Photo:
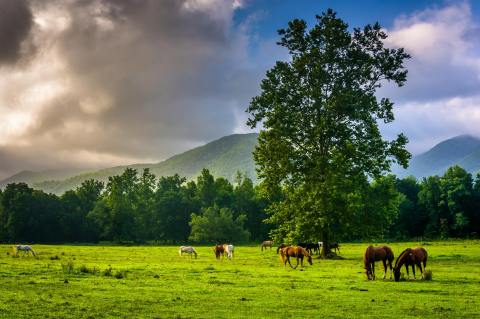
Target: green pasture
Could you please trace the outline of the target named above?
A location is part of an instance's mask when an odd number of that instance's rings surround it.
[[[195,260],[188,256],[178,257],[178,247],[155,247],[34,245],[39,257],[13,257],[11,246],[0,245],[0,318],[381,318],[480,318],[480,241],[424,242],[429,255],[428,269],[433,271],[433,281],[412,280],[401,282],[386,280],[367,281],[363,273],[362,254],[367,244],[343,244],[340,251],[345,260],[322,260],[314,258],[313,264],[294,270],[282,266],[274,250],[261,252],[259,247],[249,246],[236,247],[234,260],[216,260],[211,247],[197,247],[200,256]],[[419,243],[397,243],[391,245],[396,255],[404,248],[415,246]],[[376,267],[378,279],[383,276],[379,262]]]

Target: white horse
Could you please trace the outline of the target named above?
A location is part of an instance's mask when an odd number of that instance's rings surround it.
[[[179,255],[182,256],[184,252],[190,254],[191,257],[193,257],[192,254],[196,256],[194,257],[197,258],[197,253],[195,249],[191,246],[181,246],[179,250]]]
[[[13,246],[15,253],[16,257],[17,255],[18,257],[19,251],[23,251],[24,252],[23,256],[28,255],[29,252],[31,252],[33,256],[36,256],[36,254],[32,247],[28,245],[15,245],[17,246]]]
[[[233,257],[234,250],[234,246],[230,244],[225,244],[224,246],[224,250],[227,255],[228,260],[229,259],[232,259]]]

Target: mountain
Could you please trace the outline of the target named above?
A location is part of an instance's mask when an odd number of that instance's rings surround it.
[[[83,169],[60,169],[56,170],[49,170],[38,172],[31,171],[27,170],[22,171],[4,180],[0,181],[0,189],[10,183],[17,183],[22,182],[30,184],[41,182],[47,180],[58,180],[65,179],[72,176],[87,172],[87,170]]]
[[[252,152],[257,142],[258,134],[252,133],[250,134],[237,134],[226,136],[204,145],[174,156],[160,163],[146,164],[136,164],[125,166],[119,166],[88,172],[77,170],[53,170],[41,172],[23,171],[0,182],[0,188],[5,187],[8,183],[19,182],[26,182],[35,188],[54,193],[61,194],[67,190],[75,188],[88,179],[95,179],[107,182],[109,176],[121,174],[128,167],[136,169],[140,172],[145,168],[149,168],[156,176],[169,176],[176,173],[190,180],[196,178],[203,168],[208,168],[212,174],[217,177],[221,176],[233,181],[237,171],[245,173],[256,182],[258,181],[255,171]],[[471,173],[480,172],[480,139],[469,135],[462,135],[443,141],[424,153],[413,157],[407,170],[396,166],[392,171],[399,177],[404,177],[412,175],[418,178],[434,175],[442,175],[451,165],[459,165]]]
[[[468,135],[461,135],[441,142],[426,152],[413,157],[410,162],[409,166],[406,170],[399,167],[394,168],[393,172],[399,177],[405,177],[411,175],[420,178],[435,175],[443,175],[448,168],[454,165],[459,165],[471,173],[476,173],[480,171],[480,139],[476,137]]]
[[[85,180],[92,179],[107,181],[109,176],[121,174],[128,167],[136,169],[140,172],[145,168],[149,168],[151,172],[157,176],[169,176],[176,173],[190,180],[197,177],[203,168],[208,168],[212,174],[217,177],[221,176],[233,181],[238,171],[245,173],[256,182],[257,181],[252,154],[254,148],[257,142],[258,134],[253,133],[249,134],[237,134],[226,136],[204,145],[174,156],[162,162],[154,164],[137,164],[113,167],[90,172],[47,171],[41,172],[24,171],[0,182],[0,187],[5,187],[8,183],[19,182],[26,182],[35,188],[54,193],[61,194],[67,190],[77,187]]]

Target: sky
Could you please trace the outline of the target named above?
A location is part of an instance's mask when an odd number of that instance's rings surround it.
[[[278,39],[277,30],[286,26],[291,19],[302,18],[311,26],[315,23],[315,15],[331,7],[353,28],[378,21],[388,34],[387,46],[404,47],[413,57],[405,64],[409,71],[407,83],[403,88],[384,87],[378,92],[379,96],[389,96],[395,103],[396,121],[381,128],[385,138],[393,138],[402,131],[411,140],[407,148],[414,154],[421,153],[444,139],[463,134],[480,135],[480,1],[391,1],[375,0],[353,1],[301,0],[0,0],[0,180],[22,170],[40,170],[74,168],[88,169],[143,162],[158,162],[173,155],[229,134],[252,132],[245,124],[247,116],[245,110],[253,96],[259,93],[259,84],[265,73],[278,60],[288,60],[286,52],[275,44]]]

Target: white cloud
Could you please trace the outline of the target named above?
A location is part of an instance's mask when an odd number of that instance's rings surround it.
[[[429,9],[406,16],[399,17],[391,30],[387,30],[389,46],[402,47],[413,56],[406,65],[409,71],[406,85],[402,88],[393,88],[388,85],[379,92],[381,96],[390,96],[397,103],[395,109],[396,119],[394,123],[383,129],[384,135],[391,137],[399,132],[403,132],[409,137],[410,143],[408,147],[413,153],[422,152],[444,139],[467,133],[480,136],[480,128],[478,124],[480,120],[480,48],[478,44],[478,33],[479,27],[472,14],[469,3],[464,2],[434,9]]]

